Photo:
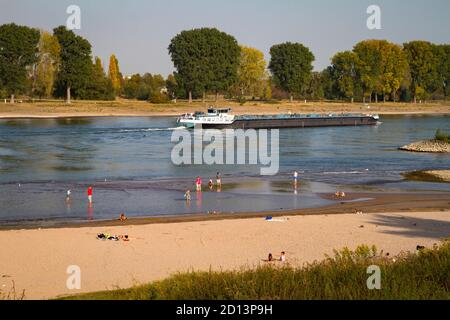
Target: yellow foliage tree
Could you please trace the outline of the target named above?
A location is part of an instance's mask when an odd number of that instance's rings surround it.
[[[52,35],[46,31],[42,31],[39,43],[38,62],[37,62],[34,75],[33,92],[40,97],[45,97],[47,98],[52,96],[58,65],[60,61],[60,53],[61,49],[58,40]]]
[[[244,96],[249,95],[262,97],[267,96],[268,76],[266,69],[266,63],[263,52],[253,48],[241,46],[241,51],[240,62],[238,70],[238,87],[241,95]]]
[[[109,77],[111,80],[114,91],[116,95],[120,95],[122,91],[122,76],[120,72],[118,60],[114,54],[110,56],[109,73]]]

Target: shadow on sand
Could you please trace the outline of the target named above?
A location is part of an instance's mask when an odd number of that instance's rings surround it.
[[[412,217],[381,215],[375,215],[371,223],[375,224],[375,225],[389,228],[389,230],[384,230],[383,233],[404,236],[414,238],[439,238],[446,239],[450,237],[450,222],[438,220]]]

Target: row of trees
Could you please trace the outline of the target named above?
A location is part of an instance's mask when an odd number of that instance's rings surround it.
[[[12,104],[18,94],[39,98],[64,97],[70,103],[72,97],[89,100],[111,100],[122,95],[128,98],[137,98],[146,100],[152,97],[161,101],[167,101],[166,96],[157,95],[167,83],[160,75],[154,76],[147,74],[143,76],[136,75],[125,79],[120,71],[119,62],[114,54],[110,58],[107,75],[100,57],[92,58],[92,47],[88,41],[62,26],[54,29],[53,34],[24,26],[19,26],[14,24],[0,25],[0,97],[10,96]]]
[[[175,78],[179,88],[177,93],[184,97],[201,96],[208,92],[225,92],[232,96],[236,95],[269,98],[272,94],[277,97],[324,99],[338,99],[378,101],[379,97],[386,101],[426,99],[430,97],[448,97],[450,76],[450,45],[437,45],[424,41],[415,41],[406,43],[402,46],[383,40],[366,40],[355,45],[352,51],[339,52],[331,60],[331,65],[322,72],[313,72],[314,55],[307,47],[298,43],[286,43],[275,45],[270,49],[271,60],[268,66],[271,75],[267,74],[263,53],[255,49],[239,46],[234,38],[215,29],[204,28],[182,32],[173,39],[168,49],[176,69]]]
[[[23,94],[34,97],[45,98],[54,97],[66,97],[69,103],[72,96],[84,99],[102,99],[106,100],[115,98],[115,91],[111,78],[106,76],[102,62],[98,57],[92,58],[91,44],[86,40],[63,27],[54,28],[53,34],[24,26],[19,26],[14,24],[0,25],[0,92],[2,96],[10,95],[12,104],[16,95]]]
[[[206,28],[183,31],[172,39],[168,49],[176,70],[174,74],[165,79],[161,75],[137,74],[125,78],[121,73],[116,55],[111,56],[107,75],[99,57],[93,58],[91,43],[63,27],[54,28],[53,34],[27,27],[8,24],[0,26],[0,96],[10,95],[12,103],[16,95],[21,94],[33,97],[66,97],[68,102],[74,97],[79,99],[108,100],[119,96],[130,99],[148,100],[154,102],[166,102],[170,99],[185,98],[191,101],[195,98],[205,98],[207,94],[224,94],[229,97],[269,99],[273,98],[340,99],[367,101],[378,100],[406,101],[433,98],[447,98],[449,93],[450,65],[450,45],[437,45],[423,41],[412,41],[401,46],[384,40],[366,40],[355,45],[352,51],[338,52],[331,60],[331,65],[321,72],[313,72],[314,55],[307,47],[298,43],[286,43],[275,45],[270,49],[271,58],[269,64],[265,61],[263,53],[256,49],[239,45],[235,38],[216,29]]]
[[[448,97],[450,76],[450,45],[436,45],[423,41],[412,41],[401,46],[384,40],[367,40],[357,44],[352,51],[339,52],[332,59],[332,65],[323,72],[322,76],[324,84],[329,83],[324,94],[329,98],[347,98],[352,100],[356,97],[360,97],[364,100],[373,98],[378,102],[378,97],[382,97],[384,101],[388,99],[395,101],[400,97],[404,100],[422,100],[434,96]]]

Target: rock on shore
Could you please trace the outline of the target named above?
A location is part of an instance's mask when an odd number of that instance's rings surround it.
[[[407,145],[400,148],[398,149],[405,151],[415,152],[446,153],[450,153],[450,143],[442,142],[444,141],[432,140],[424,140]]]

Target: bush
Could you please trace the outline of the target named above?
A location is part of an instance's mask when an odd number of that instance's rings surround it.
[[[438,129],[436,133],[435,138],[437,141],[441,141],[443,142],[450,143],[450,134],[448,134],[444,132],[439,129]]]
[[[154,104],[162,104],[169,103],[170,101],[169,97],[165,94],[159,93],[152,93],[150,96],[148,101]]]

